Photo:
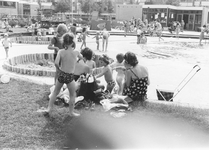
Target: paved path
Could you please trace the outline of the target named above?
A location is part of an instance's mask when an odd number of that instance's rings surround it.
[[[208,91],[209,87],[209,80],[208,76],[209,70],[209,64],[206,58],[209,56],[209,52],[207,49],[203,49],[196,51],[193,49],[190,51],[199,57],[196,58],[186,59],[179,60],[181,59],[148,59],[144,57],[145,51],[141,49],[141,46],[136,44],[136,37],[111,36],[110,39],[109,46],[107,54],[113,58],[119,53],[125,53],[126,51],[130,51],[134,52],[138,55],[139,59],[139,63],[146,65],[148,67],[150,74],[151,83],[148,94],[148,98],[152,100],[157,100],[156,91],[156,85],[164,86],[166,90],[167,89],[174,89],[186,75],[194,65],[199,64],[202,68],[200,72],[195,76],[175,98],[175,102],[178,103],[188,104],[192,105],[209,107],[209,101],[207,101],[209,95]],[[33,45],[13,44],[13,46],[10,50],[10,55],[11,57],[23,54],[32,53],[42,53],[54,52],[47,49],[47,45]],[[0,68],[0,73],[6,73],[19,78],[38,83],[50,84],[51,86],[53,83],[53,78],[47,77],[39,77],[33,76],[19,75],[14,73],[10,73]],[[96,46],[95,39],[92,39],[92,36],[87,38],[87,46],[91,48],[96,53],[101,54],[101,52],[96,51]],[[159,45],[158,38],[148,37],[148,45]],[[2,63],[5,55],[4,50],[2,46],[0,46],[0,62]],[[179,39],[179,41],[193,42],[198,44],[198,39]],[[176,41],[176,39],[172,38],[165,38],[165,41]],[[81,48],[80,47],[81,43],[77,43],[77,49]]]

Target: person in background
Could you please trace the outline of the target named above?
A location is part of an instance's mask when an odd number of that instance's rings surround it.
[[[48,49],[53,50],[54,50],[54,62],[57,56],[57,54],[59,50],[64,48],[63,46],[62,37],[68,30],[66,25],[64,24],[59,24],[56,30],[57,30],[57,32],[56,36],[54,36],[51,40],[50,44],[48,45]],[[54,83],[55,83],[58,75],[58,71],[56,70],[54,79]]]
[[[86,37],[88,36],[87,29],[88,28],[84,27],[81,34],[82,43],[80,49],[84,48],[83,47],[83,45],[85,49],[86,47]]]
[[[176,36],[179,40],[179,34],[181,30],[181,25],[178,21],[176,25],[176,31],[175,29],[176,33]]]
[[[106,52],[107,50],[108,44],[108,40],[110,36],[110,35],[106,28],[104,28],[102,34],[103,42],[102,47],[102,51]]]
[[[100,36],[100,32],[98,31],[97,30],[96,35],[91,39],[96,38],[97,50],[99,50],[100,41],[99,43]]]
[[[181,20],[181,32],[185,31],[184,30],[185,23],[184,20]]]
[[[6,60],[9,56],[8,54],[9,52],[9,47],[12,47],[12,43],[8,37],[8,34],[6,33],[5,32],[4,37],[2,41],[2,44],[5,50],[6,56]]]
[[[202,40],[204,40],[204,35],[207,30],[206,27],[206,25],[203,25],[203,27],[201,27],[201,32],[199,38],[199,43],[200,47],[202,44]]]

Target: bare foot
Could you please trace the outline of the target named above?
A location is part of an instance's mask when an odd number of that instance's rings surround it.
[[[46,108],[42,107],[38,110],[37,111],[38,113],[42,113],[42,114],[46,115],[50,113],[50,110]]]
[[[69,116],[75,117],[79,117],[81,115],[79,113],[73,112],[69,114],[71,115]]]

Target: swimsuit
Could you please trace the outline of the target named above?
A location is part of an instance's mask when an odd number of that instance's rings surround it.
[[[66,73],[62,71],[61,71],[58,76],[58,78],[57,78],[60,83],[64,83],[67,84],[71,83],[74,79],[74,74],[70,73]]]
[[[115,81],[111,81],[106,84],[109,86],[115,86],[116,82],[115,84]]]
[[[146,95],[147,91],[148,81],[148,77],[143,77],[145,78],[137,79],[131,79],[131,82],[129,87],[125,87],[123,93],[123,95],[126,95],[133,99],[133,100],[137,98],[144,97]]]

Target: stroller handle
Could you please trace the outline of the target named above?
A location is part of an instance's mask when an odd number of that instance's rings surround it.
[[[197,72],[201,70],[200,66],[199,65],[195,65],[193,68],[193,69],[197,67],[199,68],[195,71]]]

